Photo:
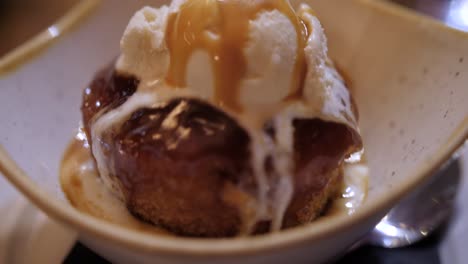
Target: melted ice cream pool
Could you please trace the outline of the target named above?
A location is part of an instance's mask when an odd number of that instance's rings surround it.
[[[353,110],[351,95],[327,55],[327,41],[321,24],[309,6],[301,5],[296,12],[287,0],[217,1],[175,0],[170,5],[157,8],[146,7],[136,13],[130,22],[121,40],[121,55],[116,64],[118,72],[135,76],[141,81],[137,91],[121,106],[99,117],[92,126],[93,152],[102,181],[121,199],[125,199],[119,183],[110,177],[112,166],[106,163],[99,139],[106,130],[118,128],[134,111],[144,107],[155,107],[175,98],[184,97],[201,99],[219,108],[235,119],[248,132],[251,139],[252,166],[258,189],[256,196],[256,216],[246,220],[252,229],[258,221],[271,220],[271,230],[279,230],[286,210],[294,193],[293,174],[293,130],[292,121],[297,118],[315,118],[345,124],[358,133],[356,116]],[[273,157],[277,178],[267,176],[263,164],[268,155]],[[262,127],[270,121],[277,132],[276,143],[264,135]],[[169,126],[177,126],[177,113],[164,122]]]

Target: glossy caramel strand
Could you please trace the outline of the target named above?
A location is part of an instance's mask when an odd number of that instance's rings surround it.
[[[179,12],[172,14],[169,18],[166,33],[166,40],[170,55],[170,64],[166,79],[169,84],[177,88],[186,87],[187,64],[192,54],[197,50],[204,50],[209,54],[214,75],[214,83],[215,89],[214,104],[238,112],[243,111],[239,102],[239,90],[242,79],[246,76],[247,62],[243,50],[248,40],[249,22],[255,18],[259,12],[264,11],[278,10],[290,20],[296,31],[297,39],[297,52],[290,91],[290,95],[284,99],[301,98],[307,69],[304,51],[306,44],[309,30],[297,15],[288,0],[253,0],[249,1],[237,0],[208,0],[204,1],[190,0],[181,5]]]

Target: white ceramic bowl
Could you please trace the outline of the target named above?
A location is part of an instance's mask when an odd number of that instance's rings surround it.
[[[76,25],[74,30],[60,38],[52,45],[16,69],[10,68],[26,53],[33,54],[44,45],[48,45],[44,34],[0,60],[0,121],[0,171],[34,203],[52,217],[79,231],[81,240],[87,245],[112,261],[123,263],[202,263],[206,262],[227,263],[308,263],[323,262],[343,252],[376,224],[379,220],[401,197],[430,176],[466,140],[468,128],[468,35],[446,27],[432,20],[383,1],[359,0],[309,0],[322,20],[327,32],[332,56],[350,77],[361,115],[361,126],[371,172],[368,200],[353,216],[338,216],[283,232],[250,238],[212,240],[164,237],[139,233],[119,227],[81,213],[66,203],[58,185],[58,168],[64,150],[77,127],[80,117],[79,109],[82,90],[90,80],[95,71],[117,55],[119,39],[132,13],[143,5],[145,1],[106,1],[100,2],[90,16]],[[49,28],[48,35],[54,35],[62,28],[67,28],[97,1],[85,0],[53,28]],[[164,1],[146,1],[156,6]]]

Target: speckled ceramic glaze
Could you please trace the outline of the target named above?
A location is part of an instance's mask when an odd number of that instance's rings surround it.
[[[67,204],[59,188],[58,168],[62,155],[80,120],[79,108],[82,90],[96,70],[114,58],[119,52],[119,39],[130,17],[145,1],[104,1],[100,3],[90,16],[36,57],[18,68],[0,77],[0,157],[0,171],[33,202],[52,217],[79,231],[82,242],[116,263],[286,263],[313,263],[326,261],[341,253],[373,227],[391,206],[418,184],[422,182],[466,140],[468,126],[468,35],[446,27],[428,18],[416,15],[386,2],[365,0],[309,0],[323,22],[329,39],[330,51],[340,67],[349,75],[361,115],[361,127],[371,172],[368,200],[353,216],[338,216],[284,232],[251,238],[226,239],[222,240],[193,239],[148,235],[121,228],[83,214]],[[0,73],[5,68],[35,44],[29,43],[8,57],[0,59]],[[155,6],[163,1],[146,1]]]

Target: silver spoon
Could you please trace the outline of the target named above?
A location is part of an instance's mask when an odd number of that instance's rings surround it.
[[[365,238],[352,247],[354,249],[363,245],[370,245],[388,248],[399,248],[414,244],[428,236],[445,222],[448,220],[453,211],[453,205],[460,181],[461,176],[459,160],[446,165],[427,182],[405,198],[385,216]]]

